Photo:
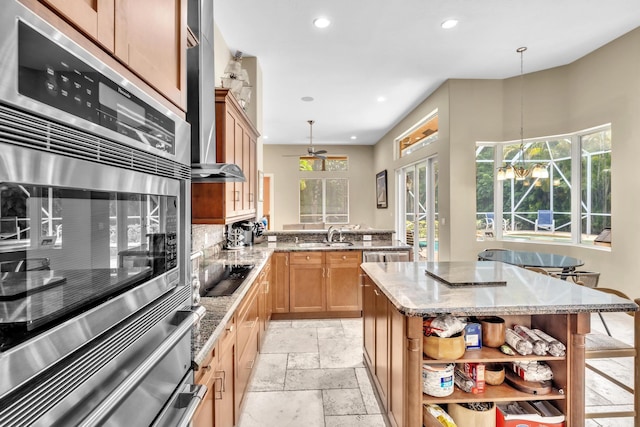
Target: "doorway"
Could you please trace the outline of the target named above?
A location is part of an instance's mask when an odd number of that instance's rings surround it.
[[[397,217],[399,221],[397,227],[399,239],[404,236],[406,243],[412,246],[414,261],[438,261],[439,246],[438,232],[438,162],[436,156],[405,167],[397,171],[397,177],[399,201],[398,206],[399,211]]]

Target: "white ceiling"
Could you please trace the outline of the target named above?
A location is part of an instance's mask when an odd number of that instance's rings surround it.
[[[314,119],[313,140],[315,146],[335,144],[374,144],[448,78],[504,78],[520,74],[520,57],[516,50],[520,45],[529,47],[524,56],[524,72],[528,73],[570,63],[640,25],[640,0],[289,0],[214,0],[214,18],[232,54],[239,50],[247,56],[257,56],[263,72],[263,100],[264,120],[262,134],[268,136],[265,144],[308,144],[309,119]],[[331,19],[331,26],[322,30],[314,27],[311,22],[320,15]],[[458,26],[450,30],[443,30],[440,25],[447,18],[459,19]],[[307,96],[315,98],[311,103],[300,99]],[[383,103],[376,100],[381,96],[387,98]]]

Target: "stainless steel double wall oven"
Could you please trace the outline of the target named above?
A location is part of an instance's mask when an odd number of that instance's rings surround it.
[[[204,390],[192,385],[191,328],[199,316],[192,309],[189,279],[190,226],[190,137],[187,123],[14,0],[5,3],[0,18],[0,273],[0,426],[102,425],[134,426],[187,424]]]

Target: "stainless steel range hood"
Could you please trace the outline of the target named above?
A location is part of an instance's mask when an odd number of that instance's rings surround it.
[[[243,182],[247,179],[238,165],[223,163],[216,163],[215,118],[215,85],[213,39],[214,30],[213,11],[213,2],[209,0],[188,0],[188,25],[199,41],[198,45],[189,49],[187,53],[187,119],[191,126],[191,144],[192,182],[205,182],[209,183],[222,182]]]

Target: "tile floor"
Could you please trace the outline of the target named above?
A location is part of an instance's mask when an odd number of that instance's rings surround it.
[[[239,427],[301,427],[322,427],[353,426],[382,427],[386,425],[363,363],[362,354],[362,319],[319,320],[271,321],[262,351],[250,384],[239,423]]]
[[[272,321],[265,339],[263,348],[250,384],[238,427],[338,427],[374,427],[386,425],[362,360],[362,319],[332,319],[319,320]],[[633,398],[630,394],[601,379],[596,375],[587,370],[586,377],[586,405],[589,411],[616,406],[629,406]],[[617,338],[632,343],[633,339],[632,319],[624,313],[606,313],[607,324]],[[598,363],[607,365],[628,383],[632,381],[632,359],[602,360]],[[588,419],[584,427],[632,427],[634,420],[630,418]],[[595,314],[592,319],[592,330],[604,331],[599,318]]]

